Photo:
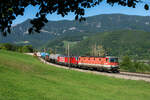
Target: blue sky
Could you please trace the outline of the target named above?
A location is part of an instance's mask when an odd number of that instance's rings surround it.
[[[150,10],[146,11],[144,8],[144,4],[138,4],[137,3],[136,8],[132,8],[120,6],[116,4],[112,7],[112,6],[107,4],[104,2],[100,3],[102,4],[95,6],[97,7],[86,9],[85,10],[85,17],[97,15],[104,14],[120,13],[122,14],[135,15],[146,16],[150,16]],[[35,15],[38,10],[38,7],[36,7],[28,6],[25,10],[24,16],[18,16],[16,20],[13,21],[13,25],[18,24],[30,18],[31,19],[35,18]],[[48,20],[56,21],[61,20],[73,20],[74,18],[74,17],[73,13],[69,13],[69,15],[64,17],[60,17],[62,16],[56,14],[55,12],[54,14],[50,15],[50,14],[47,16]]]

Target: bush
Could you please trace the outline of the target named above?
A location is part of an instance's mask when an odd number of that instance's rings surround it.
[[[126,57],[123,57],[121,64],[120,63],[121,68],[125,70],[129,70],[133,65],[129,57],[128,56],[124,56]]]
[[[120,64],[121,69],[126,71],[133,72],[150,72],[150,65],[142,63],[142,62],[135,61],[131,61],[131,60],[128,56],[124,56],[126,57],[123,57],[122,62]]]
[[[33,49],[31,45],[26,45],[22,47],[22,52],[26,53],[29,52],[33,52]]]
[[[13,45],[8,43],[3,43],[5,44],[1,44],[0,47],[0,48],[4,50],[8,50],[15,51],[16,50],[16,46]]]
[[[26,53],[24,52],[33,52],[33,50],[32,45],[18,46],[12,44],[6,43],[1,43],[0,45],[0,49],[14,51]]]

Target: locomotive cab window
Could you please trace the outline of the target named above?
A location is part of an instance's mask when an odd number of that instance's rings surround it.
[[[109,61],[112,62],[118,62],[118,58],[109,58]]]
[[[75,57],[76,60],[78,60],[78,57]]]

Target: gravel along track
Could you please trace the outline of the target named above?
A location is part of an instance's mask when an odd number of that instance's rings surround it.
[[[85,70],[83,69],[74,68],[70,67],[72,68],[64,66],[51,63],[47,62],[41,58],[39,58],[40,61],[49,65],[51,65],[61,68],[72,70],[83,72],[85,72],[95,74],[108,76],[117,78],[121,78],[131,80],[143,80],[147,82],[150,82],[150,74],[145,74],[133,73],[127,72],[113,73],[100,72],[96,71]]]

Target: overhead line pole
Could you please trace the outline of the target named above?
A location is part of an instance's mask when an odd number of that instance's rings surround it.
[[[70,67],[70,63],[69,56],[70,55],[69,52],[69,42],[68,45],[68,51],[67,49],[68,53],[68,67]]]

